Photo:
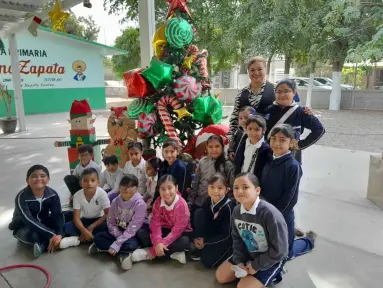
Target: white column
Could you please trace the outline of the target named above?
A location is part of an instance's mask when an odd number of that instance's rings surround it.
[[[140,40],[141,62],[141,66],[149,66],[150,62],[153,55],[152,38],[155,32],[155,11],[154,0],[139,0],[138,3],[139,18]]]
[[[329,110],[333,110],[336,111],[340,110],[341,94],[341,85],[340,87],[341,79],[341,72],[339,71],[333,71],[333,76],[332,81],[333,79],[332,90],[330,96],[330,101]]]
[[[314,85],[313,86],[314,80],[314,73],[310,73],[309,84],[309,86],[307,92],[307,96],[305,106],[310,107],[311,107],[311,103],[313,87]]]
[[[17,44],[15,34],[9,34],[8,38],[9,40],[9,46],[11,59],[12,79],[13,86],[14,90],[14,95],[16,111],[16,115],[18,119],[18,123],[19,131],[26,131],[25,115],[24,110],[23,98],[21,84],[21,80],[19,66],[19,62],[17,50]]]

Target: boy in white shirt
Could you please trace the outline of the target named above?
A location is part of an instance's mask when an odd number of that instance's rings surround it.
[[[64,228],[64,232],[66,236],[74,236],[72,237],[64,238],[65,240],[59,248],[65,248],[71,246],[75,246],[74,243],[69,244],[65,241],[71,242],[71,241],[75,242],[79,240],[83,242],[93,241],[93,235],[107,230],[106,220],[110,205],[110,202],[106,192],[102,188],[98,187],[99,183],[99,179],[98,172],[93,168],[87,168],[82,172],[81,179],[81,184],[83,188],[74,195],[73,200],[73,221],[65,223]]]
[[[100,187],[102,187],[108,194],[108,196],[111,203],[119,194],[119,187],[122,177],[123,179],[124,174],[123,170],[119,167],[117,158],[114,154],[110,156],[106,156],[103,160],[103,162],[106,168],[106,170],[102,172],[100,183]]]
[[[73,175],[68,175],[64,177],[64,181],[69,190],[71,194],[70,202],[72,207],[72,198],[75,193],[81,189],[80,182],[80,178],[84,169],[89,168],[93,168],[97,171],[100,176],[101,172],[101,169],[99,165],[92,160],[93,156],[93,145],[84,144],[77,148],[78,157],[80,162],[76,167],[72,174]]]

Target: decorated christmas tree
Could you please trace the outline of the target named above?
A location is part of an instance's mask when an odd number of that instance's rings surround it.
[[[207,64],[208,51],[199,49],[194,41],[197,32],[195,28],[185,0],[167,0],[169,7],[167,20],[154,34],[152,43],[155,55],[152,59],[149,67],[136,69],[123,73],[128,90],[128,97],[135,98],[128,108],[128,118],[138,120],[138,130],[140,134],[140,138],[148,140],[151,145],[156,147],[168,138],[174,139],[180,143],[182,147],[186,147],[194,141],[196,131],[211,124],[217,124],[221,122],[222,116],[222,104],[217,98],[210,95],[210,82]]]

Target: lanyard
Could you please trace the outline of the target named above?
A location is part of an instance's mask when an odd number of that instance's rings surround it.
[[[252,157],[250,164],[248,168],[248,171],[246,172],[251,172],[251,170],[253,166],[255,163],[258,153],[258,150],[260,149],[257,148]]]

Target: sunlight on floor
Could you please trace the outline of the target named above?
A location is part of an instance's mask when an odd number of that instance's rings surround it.
[[[2,228],[9,225],[7,224],[11,223],[10,222],[12,218],[14,209],[12,207],[11,209],[0,206],[0,228]]]
[[[326,278],[323,277],[315,274],[309,271],[308,272],[309,276],[315,288],[337,288],[341,287],[344,288],[348,288],[353,287],[352,285],[348,284],[346,279],[335,279],[330,277]],[[332,283],[329,282],[331,281]]]

